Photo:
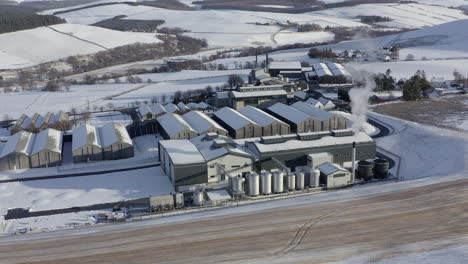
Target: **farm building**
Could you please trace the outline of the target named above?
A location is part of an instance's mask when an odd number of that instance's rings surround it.
[[[32,133],[25,131],[21,131],[9,137],[7,142],[3,146],[0,153],[0,170],[8,170],[27,169],[31,167],[30,165],[29,152],[32,145],[33,135]]]
[[[52,128],[56,130],[62,131],[66,132],[65,131],[69,130],[71,126],[70,123],[68,114],[64,112],[61,111],[57,113],[53,113],[49,120],[48,127],[48,128]]]
[[[348,76],[350,75],[341,64],[335,63],[327,63],[328,68],[332,73],[335,76]]]
[[[99,130],[95,127],[90,125],[83,125],[73,130],[72,141],[72,147],[73,159],[74,163],[92,161],[98,161],[103,159],[101,138],[99,134]]]
[[[342,129],[346,128],[346,120],[343,118],[332,114],[319,108],[317,108],[305,102],[297,102],[290,106],[293,107],[300,111],[301,111],[313,117],[317,121],[314,124],[314,131],[324,131],[331,130]]]
[[[281,103],[278,103],[266,109],[271,114],[284,122],[290,125],[292,132],[302,133],[315,131],[316,125],[317,120],[301,111],[300,111],[295,108]]]
[[[44,130],[37,134],[33,135],[33,144],[31,150],[29,154],[31,163],[31,168],[47,167],[58,166],[62,164],[62,152],[63,132],[49,128],[49,129]]]
[[[198,133],[182,118],[178,114],[168,113],[164,115],[157,118],[162,136],[166,139],[189,139],[198,136]]]
[[[41,131],[47,128],[48,128],[51,117],[52,119],[53,113],[48,112],[45,116],[41,116],[37,119],[35,123],[35,127],[36,127],[38,131]]]
[[[325,63],[316,63],[312,65],[317,76],[317,77],[321,78],[319,77],[329,76],[333,76],[333,74]]]
[[[185,139],[183,140],[164,140],[159,142],[159,160],[161,163],[161,167],[163,171],[169,178],[172,183],[175,187],[187,185],[202,184],[207,182],[207,166],[204,158],[193,143]]]
[[[99,129],[99,134],[101,138],[101,145],[103,153],[103,158],[106,160],[112,160],[129,158],[134,156],[134,152],[133,143],[124,125],[117,123],[108,123]]]
[[[183,115],[182,117],[199,135],[209,133],[215,133],[221,135],[227,136],[228,135],[228,131],[221,126],[212,119],[205,114],[201,112],[197,111],[192,111]]]
[[[318,100],[313,98],[308,98],[306,102],[317,108],[324,109],[324,105]]]
[[[324,107],[322,108],[325,110],[330,110],[335,108],[336,106],[332,101],[323,97],[319,97],[321,98],[317,99],[321,102]]]
[[[213,118],[216,122],[223,126],[229,133],[230,137],[237,139],[259,137],[262,135],[262,127],[250,119],[246,117],[237,111],[227,107],[225,107],[214,113]]]
[[[25,114],[23,114],[17,121],[15,125],[11,130],[12,134],[14,134],[20,131],[28,131],[33,129],[34,127],[33,123],[31,118]]]
[[[273,116],[257,108],[251,106],[247,106],[237,111],[261,126],[262,128],[262,136],[285,135],[290,133],[290,126],[284,122]]]
[[[345,186],[351,184],[352,179],[351,174],[349,171],[339,165],[327,162],[316,167],[320,172],[320,184],[326,185],[328,189],[329,188],[336,188]]]

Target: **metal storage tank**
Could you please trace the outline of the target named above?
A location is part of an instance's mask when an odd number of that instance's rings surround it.
[[[386,178],[388,176],[389,166],[389,161],[384,159],[376,159],[374,162],[375,166],[374,168],[375,174],[375,178],[382,179]]]
[[[305,185],[305,176],[303,172],[297,172],[296,175],[296,189],[299,190],[303,190]]]
[[[243,182],[244,184],[245,179],[238,175],[231,178],[232,189],[232,193],[235,194],[240,194],[244,193]]]
[[[193,198],[193,202],[195,206],[202,206],[204,201],[204,196],[203,191],[197,191],[195,192],[194,193]]]
[[[315,169],[311,169],[309,173],[309,186],[310,188],[314,188],[319,187],[320,171]]]
[[[260,187],[259,180],[260,182],[259,178],[260,178],[258,174],[254,173],[253,173],[248,176],[248,188],[249,186],[248,192],[249,196],[257,196],[260,194],[259,187]]]
[[[374,166],[372,162],[366,161],[360,161],[358,162],[357,177],[360,179],[366,180],[366,181],[371,179],[373,175],[373,168]]]
[[[273,176],[274,180],[273,181],[273,192],[276,193],[281,193],[284,191],[283,184],[284,175],[283,172],[279,171],[274,171]]]
[[[265,195],[271,194],[272,190],[272,174],[267,171],[262,171],[261,176],[261,192],[264,196]]]
[[[296,187],[296,179],[295,174],[291,173],[289,175],[288,173],[287,180],[287,185],[288,191],[294,191]]]

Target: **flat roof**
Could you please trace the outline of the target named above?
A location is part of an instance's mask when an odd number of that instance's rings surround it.
[[[297,61],[289,62],[282,62],[274,61],[270,63],[268,68],[271,69],[302,69],[301,63]]]
[[[284,90],[262,90],[260,91],[255,91],[243,92],[233,91],[231,92],[233,96],[233,97],[238,98],[260,97],[271,96],[287,96],[287,92]]]
[[[249,106],[247,106],[243,108],[238,110],[239,112],[262,126],[267,126],[275,122],[279,122],[284,124],[284,122],[269,114],[255,107]]]
[[[166,140],[158,141],[161,145],[167,152],[174,165],[180,165],[189,164],[202,163],[206,162],[204,158],[197,148],[191,141],[185,139],[183,140]]]
[[[220,119],[234,130],[244,127],[250,124],[256,124],[256,123],[248,118],[237,111],[228,107],[225,107],[217,111],[213,114]]]
[[[302,122],[311,118],[310,116],[290,106],[280,103],[278,103],[270,107],[267,109],[282,117],[292,122],[297,124]]]
[[[291,106],[298,110],[303,112],[309,115],[318,120],[324,121],[329,119],[333,117],[333,115],[328,112],[323,110],[308,103],[302,102],[297,102],[292,105]]]

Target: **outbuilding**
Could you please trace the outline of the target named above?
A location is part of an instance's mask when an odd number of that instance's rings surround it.
[[[97,128],[93,126],[87,124],[77,128],[73,130],[72,139],[72,147],[73,159],[74,163],[82,162],[95,161],[99,161],[103,159],[101,137],[99,136],[99,132]]]
[[[290,133],[290,126],[286,123],[271,115],[255,107],[247,106],[239,110],[239,112],[256,123],[262,127],[262,136],[285,135]]]
[[[262,137],[262,127],[258,124],[253,121],[240,113],[239,112],[228,107],[225,107],[214,113],[213,119],[225,128],[229,133],[230,137],[237,139],[258,137]]]
[[[319,100],[312,98],[310,98],[305,101],[315,107],[322,109],[324,108],[324,106]]]
[[[228,135],[228,131],[204,113],[197,111],[190,111],[182,116],[183,120],[185,120],[190,126],[192,128],[200,135],[208,133],[215,133],[219,135],[223,135],[226,136]]]
[[[101,140],[101,144],[103,153],[103,158],[106,160],[113,160],[130,158],[134,156],[134,150],[133,143],[124,125],[117,123],[107,123],[107,124],[99,128]]]
[[[316,167],[320,172],[320,185],[324,185],[328,188],[337,188],[345,186],[352,184],[351,179],[351,173],[347,170],[339,165],[327,162]]]
[[[48,167],[59,166],[62,164],[62,152],[63,132],[53,129],[48,128],[33,136],[33,142],[31,150],[29,154],[32,168]]]

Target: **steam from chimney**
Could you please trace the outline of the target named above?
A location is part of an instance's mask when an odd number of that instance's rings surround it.
[[[352,112],[351,121],[353,122],[352,129],[355,133],[361,131],[363,125],[367,120],[368,107],[368,103],[373,91],[376,87],[376,84],[371,74],[367,72],[361,71],[357,71],[353,69],[350,69],[350,72],[353,77],[355,83],[358,83],[360,86],[353,88],[349,91],[349,94],[351,102],[351,108]]]

